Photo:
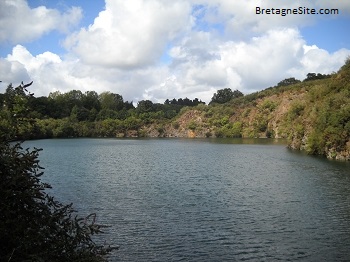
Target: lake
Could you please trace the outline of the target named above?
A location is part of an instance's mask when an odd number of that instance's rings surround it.
[[[267,139],[69,139],[27,141],[24,145],[44,148],[40,155],[40,163],[46,169],[42,180],[51,184],[53,188],[48,192],[65,204],[72,203],[81,216],[94,212],[98,213],[98,222],[110,226],[103,235],[107,242],[121,247],[110,255],[112,261],[350,261],[350,164],[307,155],[287,149],[285,143]]]

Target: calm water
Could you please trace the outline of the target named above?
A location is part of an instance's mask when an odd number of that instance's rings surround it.
[[[39,147],[44,149],[41,153],[41,164],[46,168],[43,180],[54,186],[50,193],[64,203],[72,202],[82,216],[94,212],[98,213],[98,222],[111,226],[104,237],[111,243],[121,248],[111,256],[111,261],[350,261],[350,163],[332,162],[322,158],[308,156],[288,150],[285,145],[272,143],[268,140],[243,140],[198,140],[164,139],[136,140],[101,139],[69,139],[63,140],[43,140],[26,142],[26,145]]]

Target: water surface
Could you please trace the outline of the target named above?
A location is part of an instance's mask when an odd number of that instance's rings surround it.
[[[175,139],[62,139],[58,140],[43,140],[26,142],[26,145],[41,147],[41,164],[45,169],[44,181],[54,186],[50,193],[64,203],[72,202],[81,215],[97,212],[99,222],[110,225],[104,237],[111,243],[121,248],[110,257],[114,261],[350,261],[350,163],[329,161],[323,158],[309,156],[288,150],[285,145],[271,140]]]

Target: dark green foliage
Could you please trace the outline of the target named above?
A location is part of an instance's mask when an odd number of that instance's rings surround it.
[[[30,117],[35,120],[33,125],[22,125],[20,130],[17,133],[17,137],[29,139],[38,138],[67,137],[93,136],[104,137],[113,137],[117,134],[124,133],[131,129],[138,131],[142,125],[159,124],[165,125],[167,122],[171,121],[181,114],[181,109],[188,107],[202,106],[206,104],[197,98],[193,100],[186,98],[167,100],[164,104],[154,103],[149,100],[143,100],[138,102],[137,109],[133,106],[132,102],[124,101],[121,95],[108,92],[104,92],[99,95],[94,91],[88,91],[84,93],[77,90],[73,90],[66,93],[54,92],[47,97],[37,97],[32,96],[28,97],[28,106],[31,108],[30,113]],[[106,124],[105,120],[121,120],[111,122],[118,124]],[[3,129],[7,127],[9,123],[5,121],[1,126]],[[5,100],[6,94],[1,94],[1,101]],[[10,118],[5,116],[8,112],[0,112],[6,119]]]
[[[26,84],[15,88],[9,86],[5,95],[6,99],[5,107],[1,112],[1,121],[7,124],[7,130],[2,129],[0,133],[0,190],[1,194],[0,203],[0,255],[1,261],[105,261],[105,255],[113,249],[94,243],[93,235],[101,232],[102,227],[96,223],[96,215],[92,214],[85,218],[79,218],[74,212],[71,205],[63,205],[47,194],[46,190],[50,188],[49,184],[42,183],[40,178],[43,174],[38,158],[40,149],[23,149],[21,143],[11,143],[16,137],[22,125],[26,124],[31,125],[28,117],[31,113],[27,110],[28,100],[25,91]],[[4,114],[7,118],[3,118]]]
[[[277,84],[278,87],[282,86],[286,86],[296,84],[301,82],[301,81],[296,79],[293,77],[289,78],[288,78],[281,81]]]
[[[8,261],[104,261],[103,256],[108,253],[108,249],[93,242],[92,235],[100,232],[101,227],[95,223],[95,215],[85,218],[79,218],[75,215],[71,205],[64,205],[56,201],[44,192],[51,186],[40,182],[41,170],[38,159],[39,150],[24,150],[19,143],[12,145],[3,141],[0,145],[0,174],[1,178],[0,187],[2,194],[0,202],[0,257]]]
[[[118,111],[124,108],[124,101],[122,96],[118,94],[116,94],[109,92],[104,92],[99,95],[100,104],[101,102],[101,107],[102,109]]]
[[[93,91],[88,91],[82,96],[81,100],[82,106],[87,109],[90,110],[94,109],[98,111],[101,109],[101,104],[97,92]]]
[[[139,113],[143,113],[150,112],[154,111],[154,106],[152,101],[148,100],[142,100],[138,102],[137,108],[137,112]]]
[[[222,104],[227,102],[234,98],[242,97],[244,95],[238,90],[233,91],[229,88],[224,88],[226,89],[219,89],[216,94],[215,92],[211,100],[210,104],[213,103],[217,103]]]
[[[25,85],[21,84],[21,85],[15,88],[10,84],[7,88],[4,97],[3,105],[1,109],[0,119],[1,125],[1,139],[5,141],[17,140],[22,139],[28,127],[32,125],[35,122],[32,120],[28,120],[27,117],[30,112],[28,106],[28,99],[34,96],[32,94],[26,95],[27,89],[25,89],[33,83]]]
[[[215,131],[215,135],[216,137],[233,138],[237,138],[242,137],[242,123],[240,122],[237,122],[233,123],[228,123],[221,127],[216,129]]]
[[[98,120],[115,119],[117,118],[117,112],[113,110],[109,109],[102,109],[98,114],[96,119]]]
[[[305,81],[309,81],[321,79],[329,78],[332,76],[330,75],[318,73],[317,74],[315,73],[308,73],[306,79],[303,80]]]
[[[197,123],[195,121],[191,121],[188,125],[188,127],[189,129],[194,131],[197,127]]]
[[[288,112],[287,118],[289,121],[293,121],[295,119],[299,116],[301,116],[305,107],[306,106],[302,103],[298,101],[294,101],[296,102],[292,103]]]
[[[313,154],[325,154],[328,150],[332,148],[337,151],[341,151],[345,146],[346,142],[350,140],[350,97],[345,97],[342,95],[332,95],[322,103],[322,107],[318,111],[318,116],[315,120],[314,128],[311,133],[308,140],[308,151]]]
[[[166,105],[172,105],[189,106],[196,106],[200,104],[205,104],[205,102],[203,102],[197,98],[196,98],[193,100],[189,99],[186,97],[185,99],[179,98],[180,99],[175,99],[175,98],[170,101],[169,99],[165,99],[167,100],[163,103]]]

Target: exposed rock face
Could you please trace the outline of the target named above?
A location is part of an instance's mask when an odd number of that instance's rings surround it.
[[[140,136],[151,137],[182,137],[186,138],[225,137],[239,137],[260,138],[264,137],[288,139],[289,147],[298,150],[304,150],[309,153],[323,155],[331,159],[344,160],[350,160],[350,60],[338,73],[327,79],[301,83],[286,87],[275,87],[233,100],[223,105],[200,106],[186,109],[175,119],[161,125],[153,123],[143,127],[136,134]]]
[[[332,147],[328,149],[326,147],[325,152],[327,158],[332,159],[344,161],[350,161],[350,139],[346,144],[346,145],[344,149],[339,151],[334,147]]]
[[[268,96],[257,100],[254,104],[250,104],[244,107],[239,107],[234,109],[234,114],[229,118],[228,123],[230,124],[238,122],[242,123],[241,137],[252,137],[263,138],[267,137],[276,138],[287,138],[289,142],[287,147],[297,150],[309,150],[309,136],[314,127],[310,121],[307,113],[302,113],[307,92],[298,90],[298,92],[285,92],[278,95]],[[206,112],[195,109],[189,109],[175,120],[160,127],[154,123],[144,126],[138,131],[132,130],[125,133],[124,136],[129,137],[169,137],[196,138],[217,137],[217,132],[218,128],[211,119],[206,116]],[[328,159],[345,160],[350,160],[350,139],[349,137],[345,147],[340,148],[329,146],[324,148],[319,154],[325,155]],[[266,126],[260,127],[263,122]]]

